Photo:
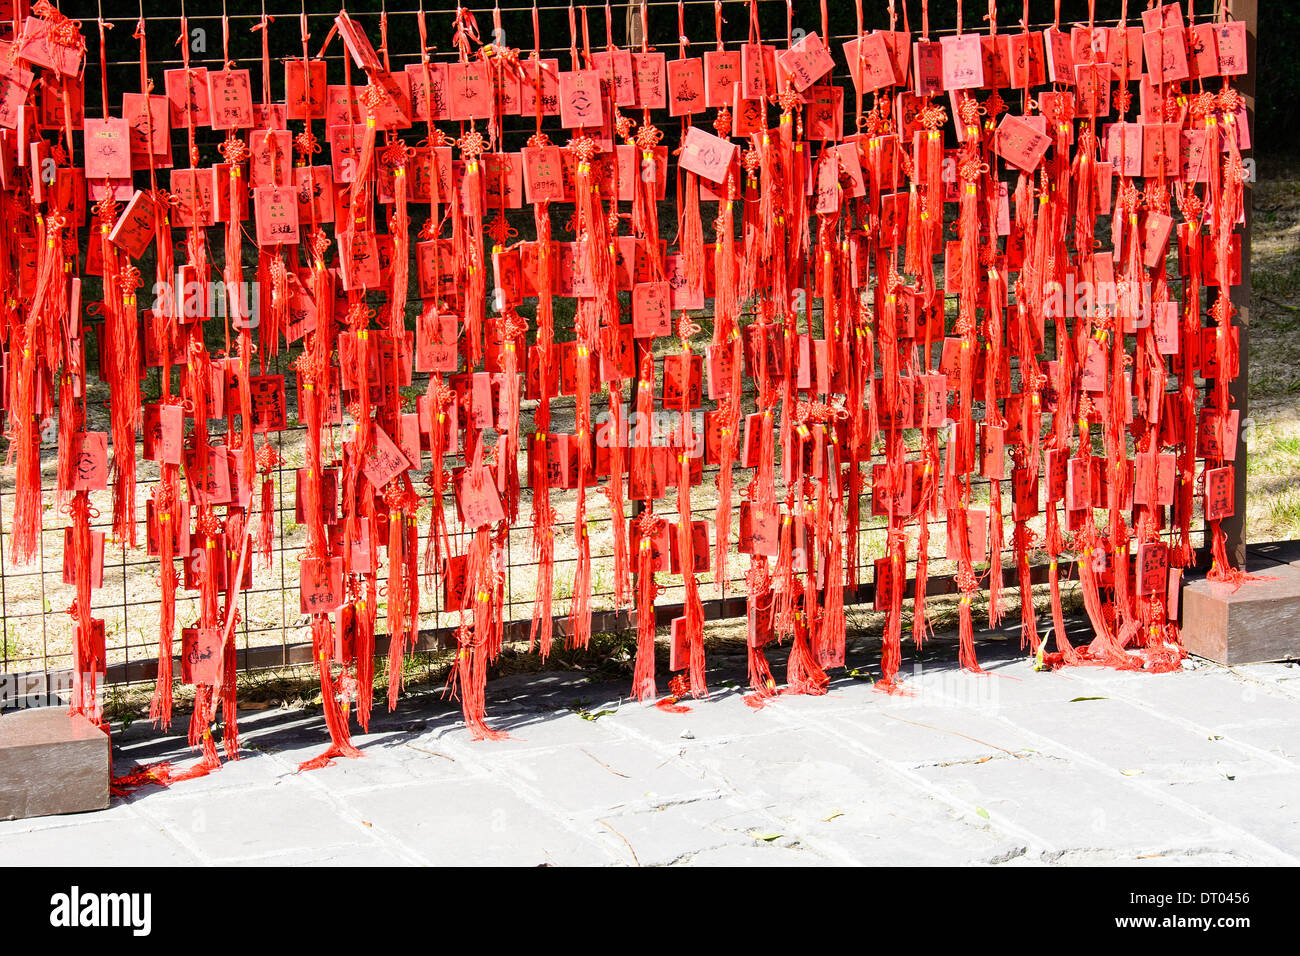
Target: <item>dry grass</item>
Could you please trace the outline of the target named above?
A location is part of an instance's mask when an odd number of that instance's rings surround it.
[[[1250,335],[1250,411],[1246,436],[1248,447],[1247,540],[1260,541],[1300,538],[1300,407],[1300,169],[1288,166],[1261,167],[1264,178],[1256,185],[1252,257],[1253,296]]]

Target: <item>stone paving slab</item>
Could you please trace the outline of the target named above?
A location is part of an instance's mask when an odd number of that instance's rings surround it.
[[[320,713],[290,709],[240,712],[243,758],[208,776],[167,789],[147,787],[97,813],[0,823],[0,866],[35,864],[288,865],[762,865],[1063,864],[1222,865],[1300,861],[1300,666],[1281,664],[1228,668],[1189,661],[1180,674],[1154,675],[1087,668],[1037,674],[1013,641],[980,643],[984,676],[959,671],[952,641],[936,640],[904,656],[902,693],[882,694],[870,680],[879,649],[860,639],[849,655],[860,676],[838,676],[824,697],[781,696],[758,708],[746,701],[744,655],[710,654],[711,697],[675,714],[627,700],[628,684],[571,672],[544,672],[496,679],[488,687],[490,723],[512,736],[501,742],[472,742],[455,705],[428,691],[405,697],[392,715],[377,708],[368,733],[353,737],[366,756],[302,774],[297,765],[321,752],[328,743]],[[138,722],[113,737],[118,768],[165,758],[187,766],[183,715],[169,735]]]

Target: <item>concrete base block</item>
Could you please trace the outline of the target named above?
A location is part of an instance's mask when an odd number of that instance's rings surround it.
[[[1201,580],[1186,584],[1182,594],[1182,638],[1188,652],[1221,664],[1230,665],[1300,659],[1300,565],[1259,561],[1248,564],[1249,570],[1271,580],[1249,581],[1234,591],[1231,585]]]
[[[13,819],[105,809],[109,804],[110,746],[108,735],[82,715],[70,716],[62,706],[0,712],[0,819]]]

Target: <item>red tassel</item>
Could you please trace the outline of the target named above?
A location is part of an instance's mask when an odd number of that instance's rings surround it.
[[[178,485],[177,466],[164,463],[162,479],[156,487],[154,495],[155,514],[158,530],[160,561],[160,611],[158,657],[158,671],[150,707],[150,718],[163,730],[170,729],[173,698],[173,650],[177,578],[174,566],[174,529],[180,517],[176,510]]]
[[[396,510],[391,510],[389,516],[388,551],[389,563],[387,589],[387,622],[389,638],[389,673],[388,704],[390,712],[396,709],[398,699],[402,688],[405,644],[406,639],[403,604],[404,581],[401,571],[401,557],[403,548],[402,515]]]
[[[685,206],[679,243],[679,247],[683,261],[683,272],[686,289],[704,289],[704,245],[699,194],[699,184],[697,174],[688,171],[685,175]]]
[[[614,546],[614,603],[616,608],[621,609],[627,606],[630,587],[629,548],[625,510],[623,478],[625,468],[623,438],[626,431],[626,424],[623,420],[622,381],[611,384],[609,402],[610,439],[608,443],[610,459],[610,478],[604,489],[610,507]]]
[[[818,663],[809,643],[807,622],[803,615],[799,613],[794,620],[794,640],[787,663],[787,690],[791,693],[821,695],[826,693],[830,679]]]
[[[332,743],[323,753],[299,765],[299,771],[308,771],[332,765],[335,757],[359,758],[364,754],[351,743],[345,706],[340,700],[340,690],[332,674],[328,650],[332,642],[330,623],[326,615],[315,615],[312,622],[313,640],[320,683],[324,715]]]
[[[990,483],[990,502],[988,518],[988,539],[990,560],[989,577],[989,628],[999,628],[1002,619],[1001,598],[1003,579],[1002,553],[1004,546],[1004,529],[1001,508],[1000,480],[992,479]]]
[[[670,696],[661,699],[656,703],[656,707],[664,712],[677,714],[690,712],[691,707],[678,703],[689,693],[685,677],[679,674],[673,677],[670,683]]]
[[[496,585],[491,580],[490,549],[491,543],[488,529],[484,525],[476,531],[469,554],[466,582],[476,590],[473,599],[473,623],[461,626],[458,632],[458,657],[451,679],[458,688],[465,722],[474,740],[499,740],[507,738],[508,734],[488,728],[485,718],[485,690],[487,671],[491,654],[491,624],[497,609],[493,608]]]
[[[977,673],[984,673],[977,661],[974,648],[972,614],[971,604],[972,600],[970,594],[964,593],[960,601],[959,614],[959,659],[962,669]]]
[[[656,693],[655,668],[655,633],[656,627],[654,603],[659,590],[654,577],[653,542],[658,536],[663,525],[663,519],[655,515],[652,508],[646,508],[638,518],[639,542],[637,550],[637,647],[633,679],[633,696],[641,702],[653,698]]]

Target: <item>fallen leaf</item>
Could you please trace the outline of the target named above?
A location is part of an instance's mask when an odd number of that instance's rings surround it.
[[[763,833],[752,831],[748,834],[755,839],[770,843],[782,837],[784,835],[780,833]]]
[[[1098,696],[1083,696],[1071,699],[1070,702],[1081,702],[1099,700],[1104,700],[1109,698]]]
[[[1122,769],[1120,774],[1127,776],[1133,776],[1142,775],[1145,771],[1138,769]]]
[[[824,818],[824,822],[830,822],[836,818],[845,815],[842,811],[835,810],[828,816]]]
[[[985,819],[989,819],[990,815],[986,809],[980,806],[976,806],[976,814]]]

